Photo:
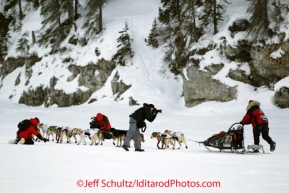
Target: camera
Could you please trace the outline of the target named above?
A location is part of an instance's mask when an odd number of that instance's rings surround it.
[[[162,113],[162,110],[160,108],[159,110],[157,109],[154,110],[158,113]]]

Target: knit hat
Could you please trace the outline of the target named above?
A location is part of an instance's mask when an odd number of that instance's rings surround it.
[[[249,100],[249,104],[248,102],[249,105],[252,101],[253,103],[253,100]]]
[[[153,104],[149,104],[149,108],[154,108],[154,105]]]

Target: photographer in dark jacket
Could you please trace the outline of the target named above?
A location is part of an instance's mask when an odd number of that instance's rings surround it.
[[[129,122],[130,126],[125,139],[122,148],[126,150],[127,151],[129,151],[128,147],[131,137],[134,136],[134,141],[135,151],[139,151],[140,152],[144,151],[144,150],[140,148],[140,142],[139,144],[140,138],[140,133],[139,129],[141,128],[145,128],[146,127],[145,120],[147,120],[151,122],[153,122],[156,117],[157,113],[162,111],[155,109],[155,108],[153,104],[149,104],[144,103],[142,107],[138,109],[133,113],[130,115],[128,116],[130,117]],[[144,129],[143,133],[145,131]]]

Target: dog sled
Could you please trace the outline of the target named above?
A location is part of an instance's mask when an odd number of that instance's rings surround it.
[[[203,144],[209,151],[213,151],[209,148],[215,148],[219,149],[220,152],[224,152],[241,153],[246,153],[246,149],[244,145],[244,130],[243,126],[239,123],[234,123],[228,130],[227,132],[223,131],[213,135],[206,140],[201,142],[196,143]]]
[[[248,145],[246,150],[244,143],[244,128],[242,124],[238,123],[234,123],[228,130],[227,132],[223,131],[213,135],[206,140],[201,142],[194,141],[200,144],[202,144],[210,151],[214,151],[209,148],[215,148],[219,149],[220,152],[233,153],[238,153],[242,154],[249,153],[249,154],[258,153],[261,151],[265,154],[266,154],[263,148],[263,145]]]

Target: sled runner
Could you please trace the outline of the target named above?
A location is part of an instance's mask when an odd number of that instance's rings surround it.
[[[197,143],[202,144],[210,151],[209,147],[217,148],[220,152],[224,150],[229,150],[232,152],[240,153],[244,153],[246,152],[246,148],[244,146],[244,130],[243,126],[239,123],[234,123],[228,130],[227,132],[223,131],[220,132],[211,136],[211,137],[204,141],[200,142]]]

